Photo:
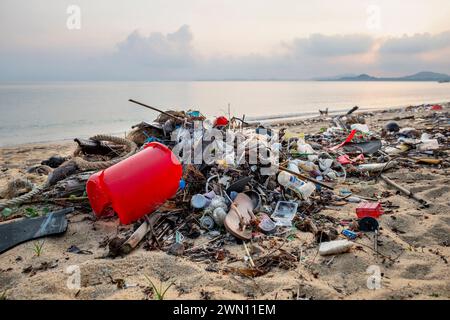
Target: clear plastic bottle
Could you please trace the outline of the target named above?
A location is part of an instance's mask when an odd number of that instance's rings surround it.
[[[318,156],[313,148],[302,139],[299,139],[297,143],[297,151],[301,154],[307,155],[308,160],[310,161],[314,161],[318,159]]]
[[[301,199],[306,200],[309,198],[316,188],[312,182],[305,182],[298,178],[286,172],[283,171],[278,174],[278,182],[283,186],[295,192]]]
[[[301,169],[306,172],[310,172],[319,170],[319,168],[316,164],[311,161],[304,161],[299,159],[295,159],[295,160],[290,161],[290,165],[292,163],[294,164]]]

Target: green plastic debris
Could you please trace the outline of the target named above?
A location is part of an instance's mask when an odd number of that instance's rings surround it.
[[[6,208],[2,210],[1,214],[3,217],[7,217],[11,215],[13,211],[13,210],[9,208]]]

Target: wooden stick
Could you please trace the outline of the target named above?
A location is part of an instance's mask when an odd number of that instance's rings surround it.
[[[184,121],[186,119],[181,118],[171,114],[159,109],[145,104],[132,99],[129,99],[128,101],[145,107],[158,112],[175,119],[180,121]]]
[[[248,248],[244,240],[243,244],[248,257],[249,257],[249,259],[251,267],[253,267],[254,269],[255,265],[254,262],[252,258]]]
[[[121,252],[122,252],[126,254],[128,253],[137,246],[139,242],[143,239],[149,230],[149,225],[147,221],[144,221],[141,225],[120,248]]]
[[[315,179],[299,173],[292,171],[285,167],[281,166],[280,165],[279,170],[281,170],[287,172],[298,177],[299,178],[307,180],[315,183],[320,185],[321,186],[331,190],[334,190],[334,188],[326,184]]]

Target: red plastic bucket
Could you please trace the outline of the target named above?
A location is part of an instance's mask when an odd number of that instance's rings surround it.
[[[112,208],[118,215],[121,223],[128,224],[137,220],[143,216],[152,212],[165,202],[168,199],[176,194],[182,174],[182,166],[176,157],[168,147],[156,142],[148,143],[145,148],[136,154],[98,173],[93,174],[89,179],[87,183],[87,194],[92,208],[97,216],[101,216],[106,213],[108,208]]]

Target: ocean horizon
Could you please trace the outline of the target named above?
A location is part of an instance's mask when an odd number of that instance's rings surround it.
[[[321,81],[265,80],[211,81],[202,80],[198,81],[84,81],[0,82],[0,111],[2,122],[0,129],[0,146],[7,146],[30,143],[66,140],[78,137],[84,138],[99,133],[125,134],[133,125],[143,121],[150,122],[157,116],[156,112],[128,102],[129,98],[137,100],[164,110],[198,110],[208,117],[228,115],[228,104],[232,115],[241,117],[245,114],[247,119],[275,116],[281,114],[312,115],[325,108],[334,111],[346,110],[356,105],[363,109],[379,109],[450,101],[450,91],[447,83],[427,82],[394,82],[388,81],[366,82],[359,81],[351,82]]]

